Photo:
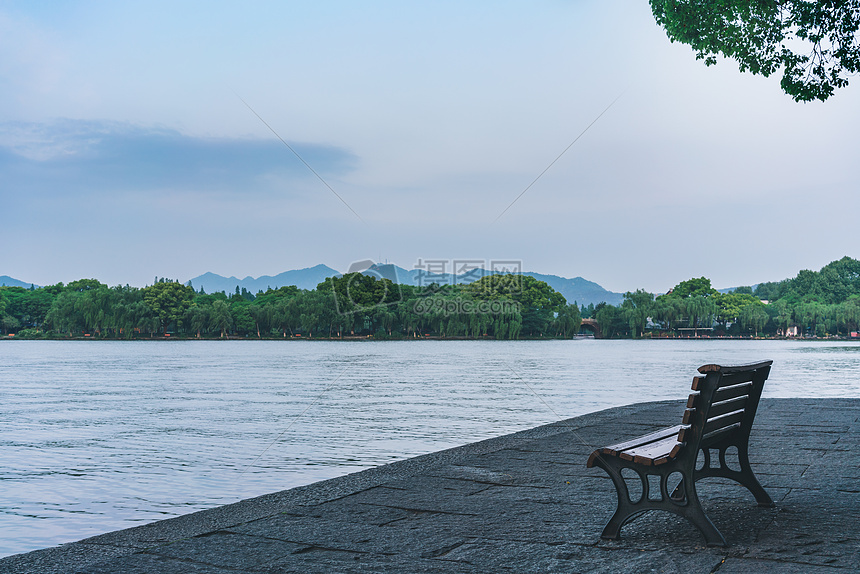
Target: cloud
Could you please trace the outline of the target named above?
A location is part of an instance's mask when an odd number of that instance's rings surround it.
[[[42,195],[55,193],[59,190],[127,192],[168,190],[172,191],[217,192],[240,191],[244,193],[269,191],[286,181],[301,182],[314,177],[303,164],[277,139],[207,138],[185,135],[174,129],[141,126],[125,122],[63,119],[45,123],[0,122],[0,166],[6,177],[6,192],[18,191]],[[357,157],[347,150],[330,145],[290,142],[297,153],[323,177],[339,177],[352,171],[358,163]]]

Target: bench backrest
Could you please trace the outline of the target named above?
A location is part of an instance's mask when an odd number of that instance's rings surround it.
[[[729,444],[746,445],[762,392],[764,383],[769,374],[772,360],[737,366],[704,365],[697,370],[702,376],[694,377],[692,387],[693,392],[689,398],[682,424],[690,426],[681,430],[679,441],[694,449],[695,454],[700,449],[724,442]]]

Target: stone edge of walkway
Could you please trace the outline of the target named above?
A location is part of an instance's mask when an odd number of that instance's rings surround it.
[[[625,405],[594,412],[513,433],[402,460],[342,476],[305,485],[126,529],[114,531],[58,546],[0,558],[0,572],[28,572],[48,566],[59,569],[83,567],[90,563],[128,554],[258,519],[278,515],[285,506],[293,504],[316,504],[335,499],[376,486],[390,480],[414,475],[429,467],[458,460],[471,455],[498,451],[519,443],[585,427],[607,418],[637,412],[646,407],[679,403],[677,399]]]

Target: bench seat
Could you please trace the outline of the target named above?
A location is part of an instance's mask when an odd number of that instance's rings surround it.
[[[625,460],[631,461],[648,466],[663,464],[675,458],[685,444],[684,438],[689,429],[689,425],[677,425],[621,443],[604,447],[592,453],[586,465],[590,468],[594,465],[594,460],[600,455],[617,456]]]

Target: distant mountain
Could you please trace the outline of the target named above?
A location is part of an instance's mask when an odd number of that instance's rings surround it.
[[[433,283],[441,285],[460,284],[466,284],[474,282],[492,272],[482,269],[472,269],[467,272],[459,274],[445,273],[431,273],[423,269],[416,269],[408,270],[392,264],[375,264],[363,271],[366,275],[371,275],[381,278],[387,278],[400,284],[418,286],[427,286]]]
[[[255,278],[249,276],[241,279],[232,276],[228,278],[214,273],[208,272],[200,276],[191,279],[192,286],[199,291],[201,287],[208,293],[223,291],[229,294],[235,292],[236,287],[243,288],[255,294],[259,291],[265,291],[270,287],[274,289],[283,286],[294,285],[302,289],[315,289],[319,283],[331,276],[340,275],[338,271],[322,264],[313,267],[283,272],[275,276],[263,276]]]
[[[738,287],[733,287],[729,288],[718,289],[716,290],[720,293],[731,293],[735,291]],[[754,291],[758,285],[759,284],[754,284],[749,287]]]
[[[4,275],[0,277],[0,286],[21,287],[29,288],[33,284],[26,282],[24,282],[14,278]],[[40,287],[39,285],[35,285],[35,287]]]
[[[568,303],[576,302],[580,305],[598,304],[602,302],[616,306],[623,302],[624,294],[608,291],[598,284],[580,277],[570,279],[553,275],[546,275],[527,271],[524,275],[528,275],[548,284],[564,296]]]
[[[235,292],[237,286],[255,294],[259,291],[265,291],[270,287],[274,289],[289,285],[294,285],[302,289],[315,289],[317,285],[329,277],[342,275],[339,271],[321,264],[311,268],[288,271],[274,276],[248,277],[241,279],[234,277],[225,277],[209,272],[191,279],[192,286],[198,290],[202,287],[207,293],[223,291],[229,294]],[[473,269],[468,272],[456,275],[449,273],[434,274],[422,269],[408,270],[392,264],[374,264],[371,260],[353,265],[347,272],[359,271],[377,278],[385,278],[402,285],[425,286],[435,283],[442,285],[451,284],[468,284],[494,272],[482,269]],[[580,305],[597,304],[601,302],[618,305],[623,301],[623,295],[606,290],[598,284],[578,277],[572,279],[551,275],[547,275],[531,272],[522,273],[547,283],[564,296],[568,303],[576,302]]]
[[[562,294],[569,303],[576,302],[580,305],[596,304],[603,302],[617,306],[623,301],[623,294],[609,291],[605,289],[598,284],[579,277],[571,279],[553,275],[548,275],[531,272],[524,272],[523,274],[545,282]],[[390,264],[372,266],[363,273],[388,278],[401,284],[416,285],[428,285],[432,283],[445,284],[468,284],[494,272],[482,269],[474,269],[464,274],[430,274],[420,269],[407,270]]]

